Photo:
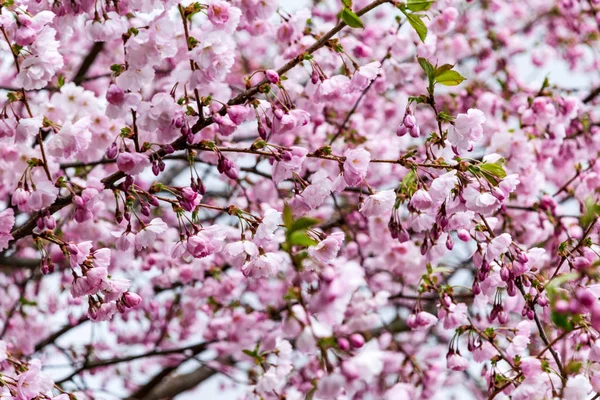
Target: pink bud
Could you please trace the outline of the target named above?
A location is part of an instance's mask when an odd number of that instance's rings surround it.
[[[273,70],[270,69],[265,71],[265,75],[268,81],[274,84],[275,84],[279,83],[280,79],[279,74],[274,70]]]
[[[142,300],[140,296],[138,294],[130,292],[127,292],[123,294],[123,302],[127,308],[133,308],[140,304],[141,300]]]
[[[365,341],[363,336],[361,334],[355,333],[356,334],[352,334],[349,338],[349,341],[353,348],[360,348],[364,345]]]
[[[461,229],[457,230],[457,235],[460,240],[464,242],[466,242],[470,240],[470,236],[468,230],[464,229]]]
[[[116,158],[118,154],[118,148],[116,143],[114,142],[107,148],[106,153],[106,157],[111,160]]]
[[[111,84],[107,90],[106,95],[107,102],[113,105],[119,105],[123,103],[125,99],[125,94],[123,90],[118,86],[114,84]]]
[[[402,124],[397,128],[396,134],[400,137],[404,136],[408,133],[408,129]]]
[[[346,351],[350,349],[350,344],[348,340],[345,338],[341,337],[337,339],[338,348],[339,347],[341,351]]]

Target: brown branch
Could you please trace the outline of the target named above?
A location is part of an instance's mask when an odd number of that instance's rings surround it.
[[[85,76],[95,61],[98,56],[102,51],[104,47],[104,42],[95,42],[76,73],[73,79],[73,82],[78,85],[82,83],[85,79]]]
[[[133,361],[139,359],[158,356],[164,356],[191,351],[194,355],[206,350],[209,344],[214,342],[204,342],[194,345],[164,350],[156,350],[141,354],[127,356],[119,358],[114,358],[89,362],[85,363],[80,367],[74,371],[68,376],[56,382],[59,385],[63,384],[84,371],[99,367],[103,367]]]
[[[60,337],[71,330],[79,326],[85,322],[88,321],[88,317],[81,317],[75,324],[71,325],[66,325],[62,328],[56,332],[52,334],[45,339],[37,343],[35,347],[35,351],[37,352],[41,350],[45,347],[53,343]]]
[[[192,389],[219,372],[208,366],[204,365],[191,372],[160,381],[155,387],[142,397],[130,397],[130,399],[152,400],[169,399],[174,397],[179,394]]]

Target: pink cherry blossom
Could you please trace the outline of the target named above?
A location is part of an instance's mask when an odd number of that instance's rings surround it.
[[[475,109],[469,109],[467,114],[459,114],[456,118],[454,129],[449,130],[448,140],[453,146],[460,150],[468,150],[472,147],[474,142],[481,138],[483,131],[482,125],[485,123],[486,119],[482,111]]]
[[[528,400],[552,398],[585,399],[600,391],[600,256],[600,82],[597,77],[600,12],[599,0],[475,1],[348,1],[210,0],[203,2],[166,0],[78,1],[0,0],[0,397],[20,400],[94,398],[209,398],[216,389],[222,398],[305,399],[506,398]]]
[[[147,156],[143,154],[137,153],[124,152],[119,155],[117,160],[117,164],[120,170],[130,175],[136,175],[142,173],[150,163]]]
[[[344,163],[344,179],[348,185],[357,185],[366,177],[367,171],[371,157],[368,151],[359,147],[358,149],[347,150],[344,155],[346,159]]]

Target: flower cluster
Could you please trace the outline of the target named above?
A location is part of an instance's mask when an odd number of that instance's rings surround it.
[[[220,392],[249,399],[341,399],[476,398],[528,400],[597,398],[600,391],[600,123],[597,50],[600,39],[600,1],[555,0],[461,2],[457,0],[365,0],[345,1],[209,0],[204,1],[154,0],[74,1],[0,0],[0,399],[53,400],[111,398],[152,399],[211,396],[208,381],[216,375]]]

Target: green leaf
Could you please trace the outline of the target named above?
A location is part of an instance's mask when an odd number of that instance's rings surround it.
[[[364,28],[364,26],[362,22],[358,16],[348,8],[344,8],[341,13],[341,19],[349,26],[353,28]]]
[[[456,71],[448,70],[443,72],[435,77],[436,82],[446,86],[455,86],[459,84],[466,79],[461,74]]]
[[[570,272],[572,273],[567,273],[556,277],[546,284],[546,291],[551,300],[553,299],[557,293],[557,288],[559,288],[562,284],[578,278],[579,274],[575,272]]]
[[[485,163],[479,165],[480,170],[495,177],[502,179],[506,177],[506,173],[504,169],[501,165],[493,163]]]
[[[410,103],[414,102],[418,104],[426,103],[427,99],[425,96],[421,95],[419,96],[411,96],[407,99]]]
[[[430,9],[430,8],[436,0],[408,0],[406,6],[408,9],[414,12],[419,11],[425,11]]]
[[[283,213],[283,220],[285,227],[289,229],[292,226],[293,222],[292,208],[286,203],[284,206]]]
[[[427,60],[425,58],[419,57],[418,56],[418,61],[422,68],[425,72],[428,78],[431,80],[434,78],[435,74],[435,69],[431,63]]]
[[[586,200],[585,206],[585,210],[584,214],[580,217],[581,223],[584,227],[589,226],[600,214],[600,204],[594,203],[593,199],[590,198]]]
[[[438,114],[438,120],[444,121],[446,122],[450,122],[454,120],[454,117],[451,115],[443,111],[440,111]]]
[[[435,75],[436,77],[447,71],[452,70],[452,69],[454,66],[455,65],[448,64],[444,64],[441,66],[437,67],[435,71]]]
[[[432,269],[431,273],[438,273],[442,274],[449,273],[453,271],[453,269],[446,267],[437,267]]]
[[[580,361],[575,360],[571,360],[565,367],[565,371],[569,374],[578,374],[581,370],[584,364]]]
[[[352,0],[342,0],[343,5],[347,8],[352,8]]]
[[[37,302],[36,301],[32,301],[25,298],[26,297],[21,297],[19,300],[20,304],[23,306],[37,306]]]
[[[292,245],[302,246],[307,247],[312,246],[318,244],[315,240],[308,236],[308,234],[304,231],[295,231],[290,234],[289,239],[289,243]]]
[[[421,16],[420,16],[416,14],[406,14],[407,19],[410,24],[417,33],[423,43],[427,35],[428,30],[427,28],[421,19]]]
[[[320,220],[315,218],[309,217],[303,217],[293,222],[288,231],[288,234],[292,234],[291,233],[302,229],[306,229],[316,225],[320,222]]]
[[[553,312],[552,311],[551,316],[552,321],[555,325],[563,330],[568,331],[572,330],[572,325],[569,320],[567,315],[561,313]]]
[[[242,352],[247,355],[253,358],[257,357],[256,356],[256,352],[251,350],[245,349],[243,349]]]

